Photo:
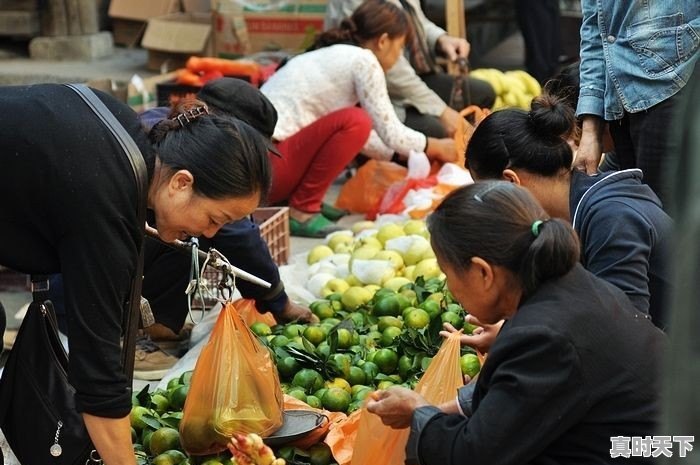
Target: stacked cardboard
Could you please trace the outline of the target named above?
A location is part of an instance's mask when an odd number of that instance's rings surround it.
[[[148,69],[165,72],[184,67],[186,61],[191,55],[204,56],[212,56],[215,52],[211,38],[211,15],[207,13],[176,13],[171,15],[153,18],[149,21],[141,43],[144,48],[148,49]]]
[[[130,47],[138,45],[145,30],[147,22],[149,19],[178,12],[180,8],[179,0],[111,0],[108,12],[108,14],[112,19],[113,37],[116,44],[123,45]]]
[[[316,35],[323,30],[323,24],[327,0],[291,0],[287,2],[279,2],[279,6],[267,7],[265,0],[260,0],[256,2],[247,2],[244,11],[244,16],[251,48],[253,52],[269,50],[286,50],[296,52],[305,50],[313,41]]]

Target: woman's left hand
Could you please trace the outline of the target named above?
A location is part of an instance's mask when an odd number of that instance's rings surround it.
[[[397,387],[393,387],[387,390],[376,391],[371,397],[367,404],[368,411],[379,416],[384,424],[396,429],[404,428],[410,426],[413,413],[418,407],[429,405],[425,399],[415,392],[405,388]]]
[[[455,37],[444,34],[438,38],[437,43],[438,52],[439,50],[447,57],[449,61],[454,62],[458,59],[468,57],[470,50],[470,44],[465,38]]]

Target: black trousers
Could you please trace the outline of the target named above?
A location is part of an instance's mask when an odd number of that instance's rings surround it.
[[[609,130],[613,140],[615,149],[614,154],[608,154],[601,169],[610,168],[622,169],[637,168],[643,170],[643,181],[652,188],[661,200],[666,210],[668,205],[671,188],[668,181],[667,172],[674,158],[679,152],[679,140],[670,134],[678,105],[684,97],[685,92],[682,90],[670,98],[642,112],[636,113],[626,113],[621,120],[609,122]]]
[[[550,78],[557,74],[559,64],[558,61],[561,50],[560,23],[560,15],[559,0],[516,0],[515,3],[517,20],[525,43],[525,63],[527,72],[543,84]]]
[[[161,323],[177,333],[182,328],[187,316],[187,297],[184,293],[188,283],[191,259],[187,254],[169,247],[150,237],[146,237],[144,253],[144,277],[142,285],[142,294],[149,302],[156,322]],[[51,275],[49,293],[56,312],[59,328],[62,332],[67,333],[67,325],[62,274]]]
[[[177,334],[182,327],[187,317],[187,297],[184,292],[188,285],[191,262],[191,257],[187,254],[167,246],[147,236],[145,245],[144,258],[144,269],[149,271],[143,275],[142,296],[148,300],[154,315],[155,321],[167,327]]]
[[[448,137],[447,134],[439,118],[433,115],[422,114],[412,107],[406,108],[406,118],[405,125],[422,133],[429,137],[440,138]],[[495,92],[488,82],[477,79],[469,78],[464,81],[462,90],[465,100],[465,105],[474,104],[483,107],[491,108],[495,100]],[[449,104],[455,82],[455,78],[445,73],[434,73],[421,76],[422,80],[444,101]],[[466,102],[467,96],[471,96],[471,102]],[[461,110],[461,108],[455,110]]]

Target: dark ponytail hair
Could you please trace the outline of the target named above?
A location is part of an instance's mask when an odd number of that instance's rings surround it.
[[[263,136],[256,130],[242,121],[228,116],[208,114],[203,109],[207,107],[203,102],[192,98],[178,102],[171,110],[170,116],[156,124],[148,134],[154,146],[162,167],[173,172],[183,169],[190,171],[194,178],[194,191],[207,198],[218,199],[244,196],[259,193],[263,199],[267,194],[271,181],[271,169],[267,154],[268,148]]]
[[[377,38],[386,32],[390,39],[406,36],[407,43],[412,31],[410,23],[406,14],[402,8],[386,0],[366,0],[357,8],[349,18],[345,18],[337,28],[333,28],[318,35],[315,42],[308,50],[313,50],[341,43],[359,45],[369,40]]]
[[[566,140],[575,128],[576,123],[574,111],[565,101],[555,96],[545,93],[533,99],[530,112],[519,109],[507,109],[496,111],[479,123],[471,137],[466,150],[466,166],[477,179],[500,179],[505,168],[515,169],[519,168],[543,176],[554,176],[564,169],[571,169],[574,154]]]
[[[473,257],[479,257],[491,264],[504,267],[515,275],[522,287],[524,296],[529,296],[545,281],[562,276],[571,270],[579,259],[579,242],[570,224],[562,220],[549,218],[534,197],[525,189],[513,183],[502,181],[490,181],[477,183],[457,189],[447,196],[428,219],[428,228],[431,234],[431,241],[437,256],[457,271],[469,267]]]

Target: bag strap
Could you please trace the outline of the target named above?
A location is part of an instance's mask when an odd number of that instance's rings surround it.
[[[133,170],[137,187],[138,201],[137,211],[139,224],[145,234],[147,188],[148,184],[147,170],[144,159],[137,145],[121,124],[91,89],[82,84],[64,84],[69,88],[77,93],[110,131],[128,157]],[[144,252],[144,245],[142,241],[135,274],[132,283],[124,325],[124,336],[122,354],[122,365],[126,376],[130,383],[133,379],[133,374],[136,336],[138,329],[140,313]]]
[[[448,106],[459,112],[466,108],[472,104],[471,88],[468,81],[469,71],[469,61],[465,58],[460,58],[457,62],[459,73],[454,78],[449,102]],[[464,89],[466,89],[466,95],[464,95]]]

